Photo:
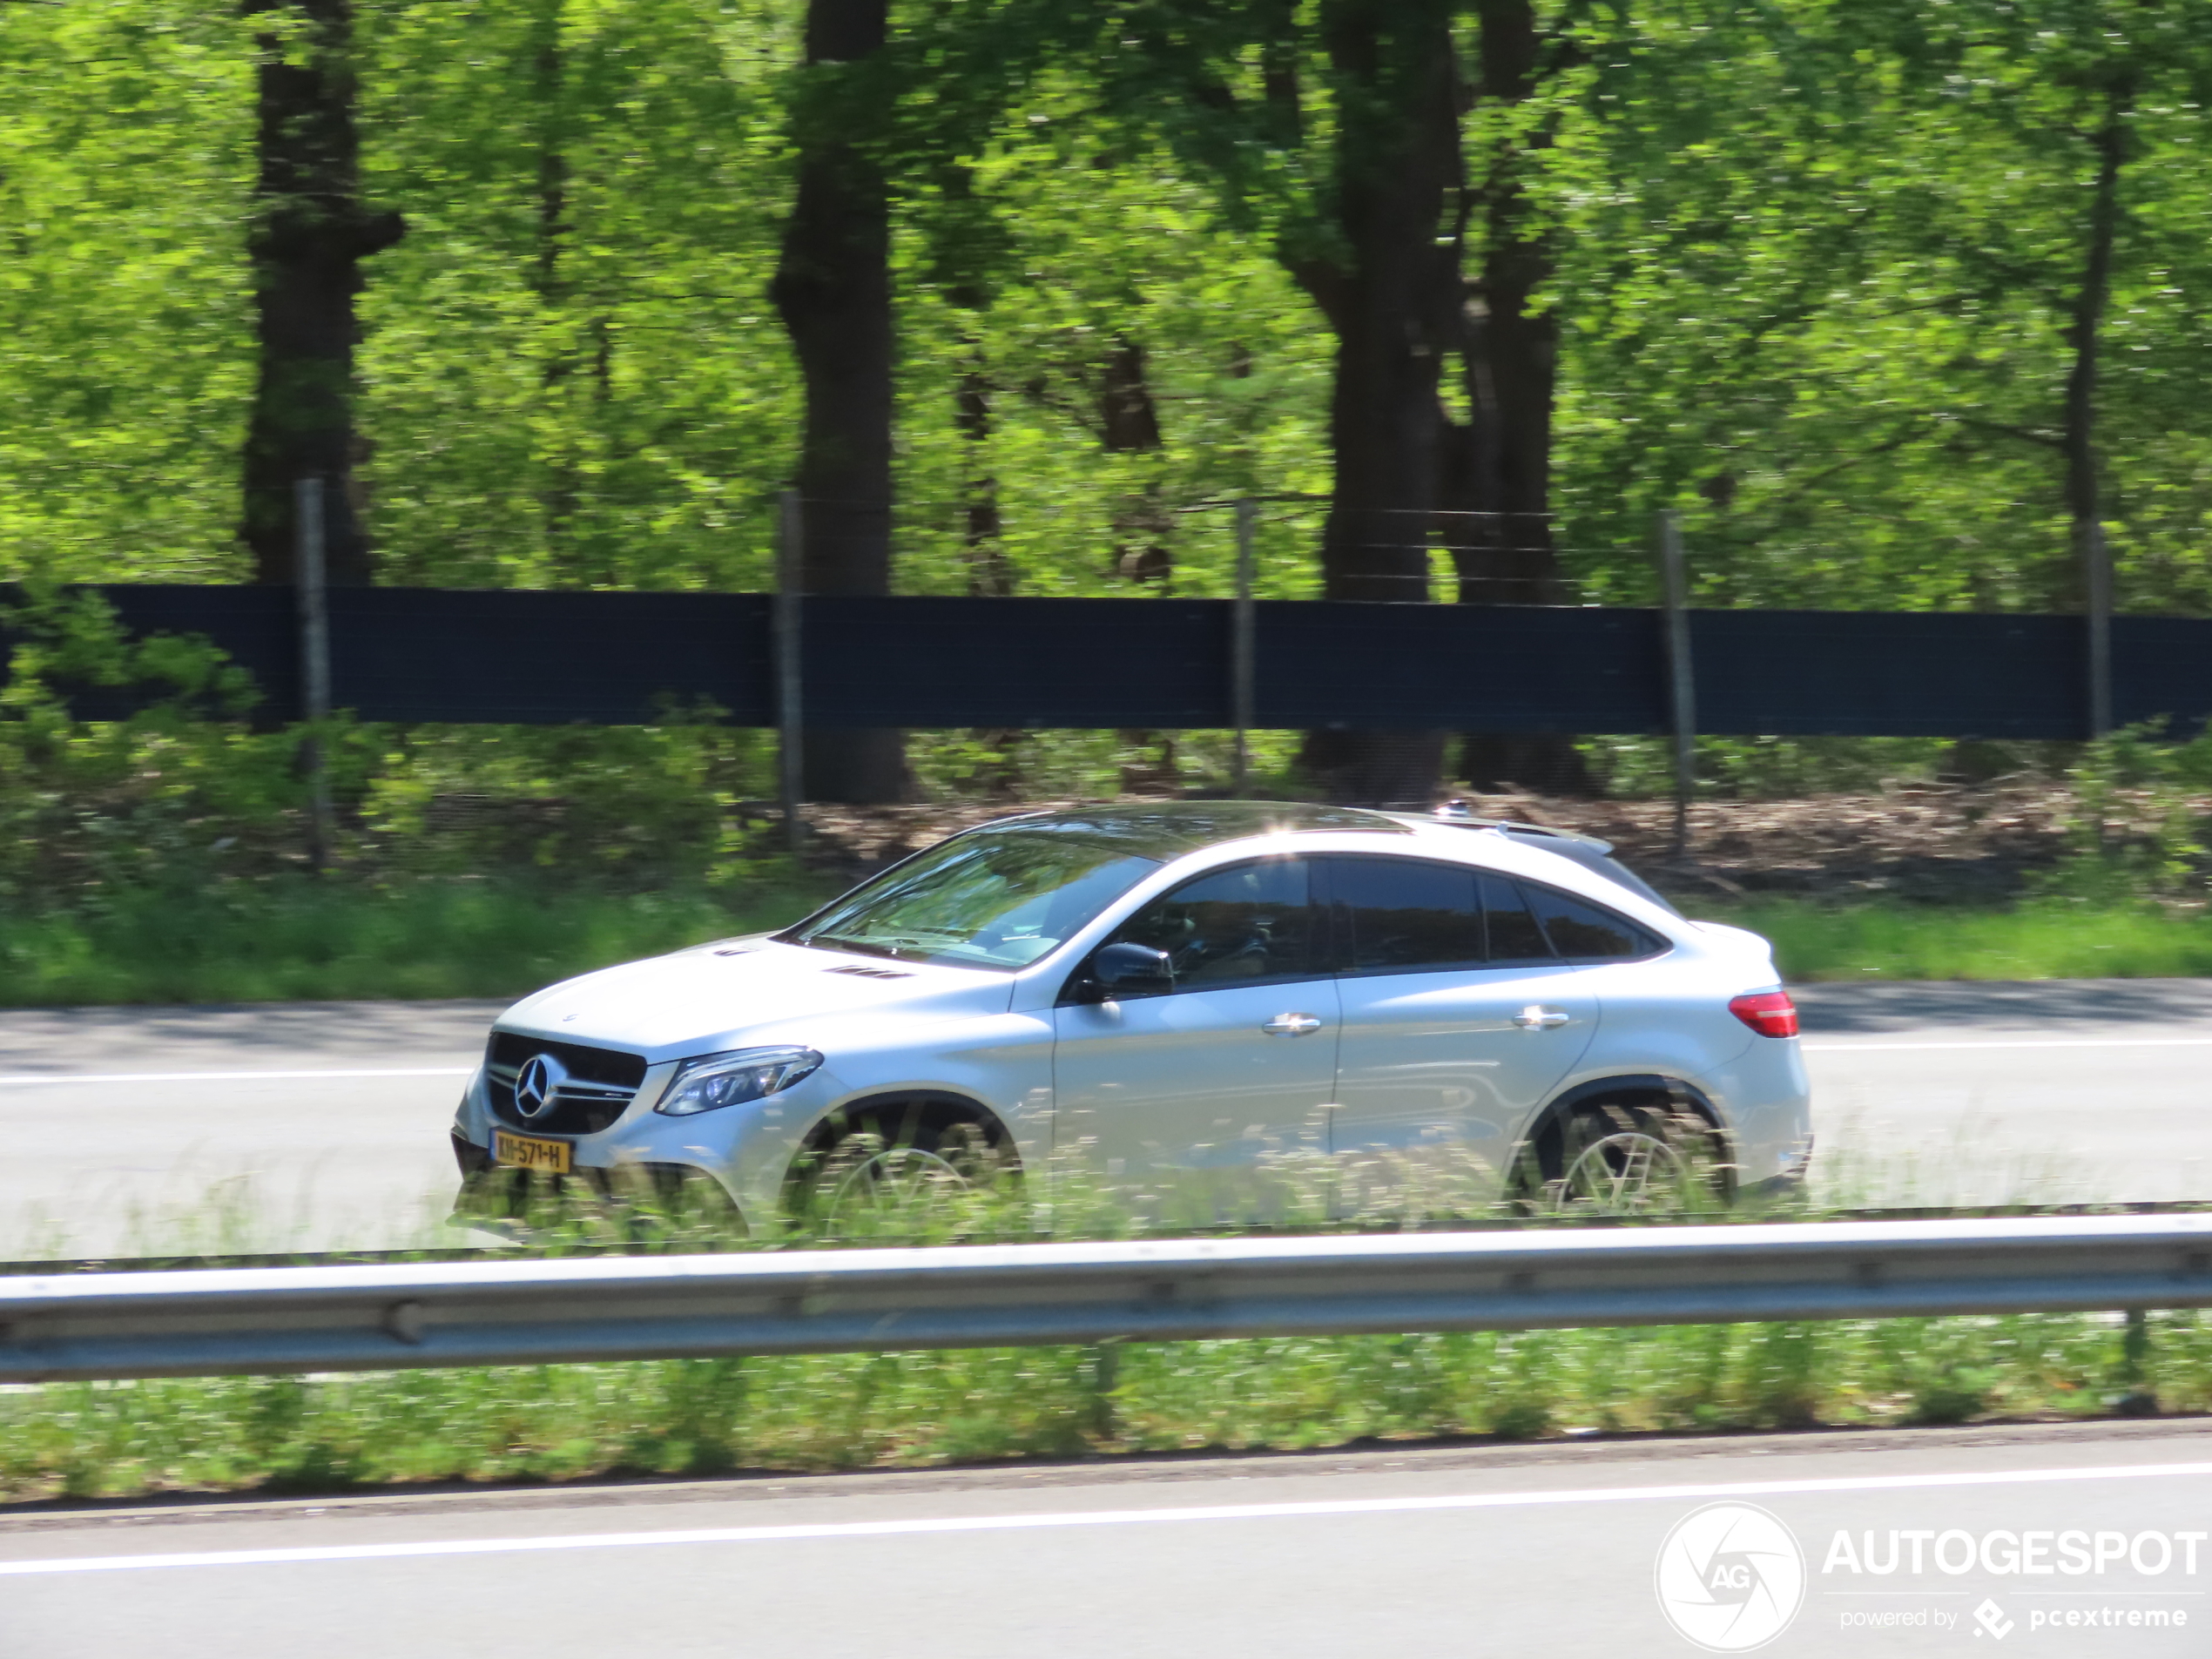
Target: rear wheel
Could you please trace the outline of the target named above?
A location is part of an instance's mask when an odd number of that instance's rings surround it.
[[[1717,1154],[1716,1134],[1703,1118],[1665,1101],[1622,1100],[1585,1103],[1549,1125],[1525,1149],[1514,1185],[1515,1204],[1527,1213],[1611,1215],[1683,1211],[1710,1206],[1728,1197],[1724,1169]]]

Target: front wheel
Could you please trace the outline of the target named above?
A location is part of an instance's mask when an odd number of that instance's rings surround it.
[[[1005,1162],[980,1126],[971,1123],[910,1123],[873,1116],[856,1123],[830,1143],[796,1181],[795,1208],[800,1224],[834,1238],[880,1238],[894,1243],[965,1229],[978,1202],[988,1195]]]

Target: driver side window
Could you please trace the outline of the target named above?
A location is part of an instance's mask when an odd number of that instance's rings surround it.
[[[1308,864],[1302,859],[1278,859],[1238,866],[1203,874],[1150,904],[1117,930],[1109,942],[1132,942],[1164,951],[1174,968],[1177,991],[1312,977],[1314,929]]]

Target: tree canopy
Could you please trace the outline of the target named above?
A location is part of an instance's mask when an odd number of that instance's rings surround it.
[[[765,586],[778,489],[801,474],[809,386],[773,290],[808,156],[878,172],[887,219],[889,584],[895,591],[1221,593],[1230,579],[1232,498],[1259,496],[1264,592],[1381,597],[1359,570],[1435,597],[1525,597],[1497,556],[1536,542],[1565,598],[1648,602],[1651,514],[1681,512],[1701,603],[2046,609],[2074,602],[2077,524],[2094,517],[2116,551],[2122,606],[2196,609],[2211,600],[2212,407],[2199,393],[2212,355],[2211,14],[2188,0],[895,0],[870,64],[810,63],[802,0],[350,0],[350,70],[363,209],[401,215],[406,235],[361,262],[353,461],[377,581],[454,585]],[[233,11],[167,0],[0,4],[0,575],[104,579],[249,579],[240,470],[257,375],[255,236],[269,222],[255,80],[330,0],[260,0]],[[1505,526],[1481,546],[1454,532],[1453,515]],[[1345,550],[1382,542],[1395,562],[1364,566]]]

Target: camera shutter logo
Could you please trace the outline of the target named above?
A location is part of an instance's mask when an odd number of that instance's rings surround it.
[[[518,1073],[514,1085],[516,1107],[523,1118],[533,1121],[554,1105],[558,1090],[568,1077],[564,1068],[550,1055],[540,1053],[526,1062]]]
[[[1802,1607],[1808,1576],[1804,1556],[1792,1533],[1777,1516],[1752,1505],[1720,1501],[1697,1509],[1675,1525],[1661,1545],[1655,1568],[1655,1587],[1662,1610],[1676,1632],[1697,1647],[1714,1653],[1741,1653],[1761,1648],[1787,1629]]]

